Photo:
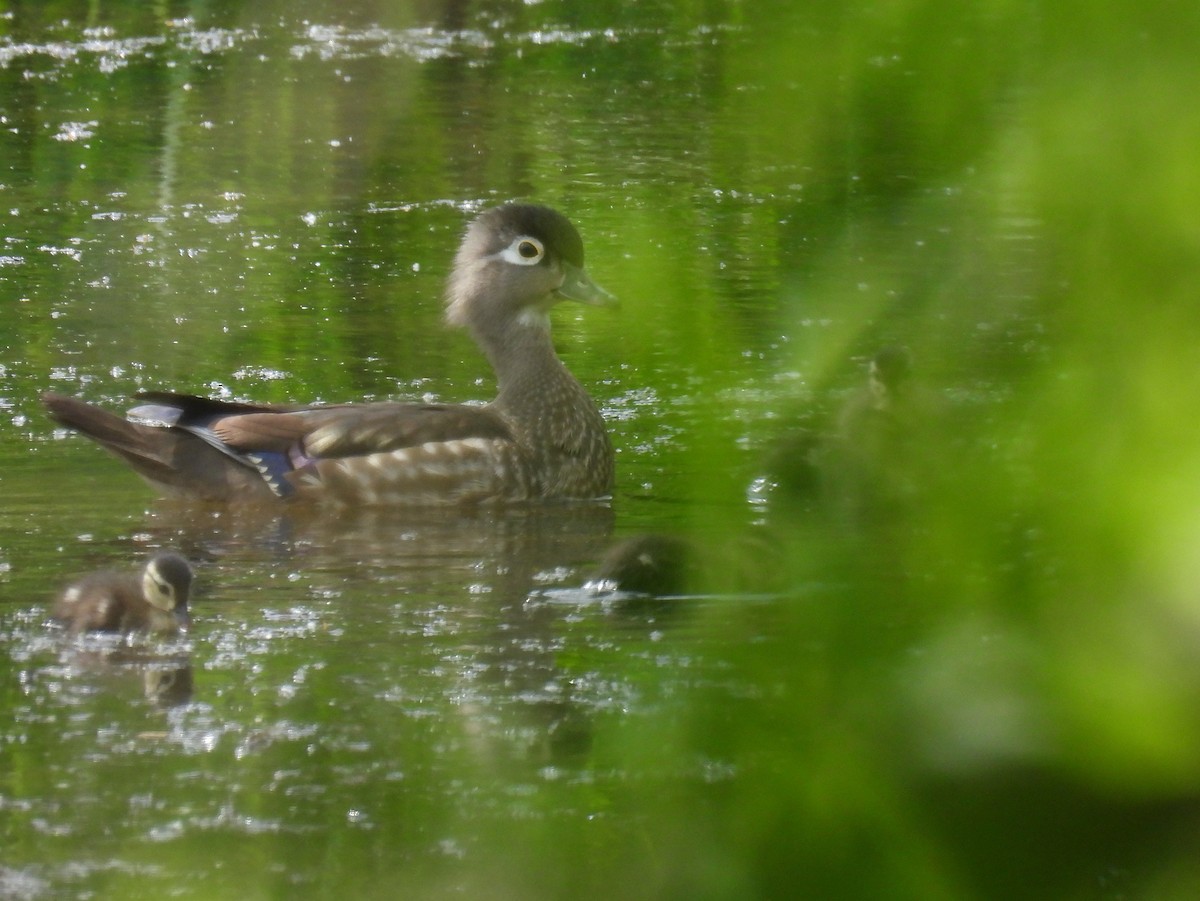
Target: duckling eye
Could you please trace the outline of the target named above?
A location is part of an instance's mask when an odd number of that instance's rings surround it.
[[[544,245],[537,239],[529,236],[525,236],[515,239],[500,255],[507,261],[514,264],[527,266],[539,263],[545,255]]]

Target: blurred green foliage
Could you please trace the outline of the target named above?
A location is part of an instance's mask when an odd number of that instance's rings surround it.
[[[898,331],[942,386],[1000,382],[1004,391],[983,413],[924,437],[955,442],[925,450],[948,467],[921,502],[884,527],[859,529],[847,562],[784,521],[796,583],[820,573],[841,576],[846,588],[818,604],[807,599],[776,611],[767,644],[748,645],[740,667],[764,695],[727,719],[725,706],[698,701],[686,722],[663,730],[681,754],[716,743],[748,770],[730,793],[701,791],[664,811],[660,836],[695,818],[713,823],[708,860],[722,856],[750,882],[748,896],[841,897],[1189,897],[1196,889],[1194,857],[1200,824],[1200,666],[1197,594],[1197,310],[1197,120],[1182,113],[1197,75],[1197,11],[1110,3],[1101,10],[1076,4],[911,2],[840,7],[842,31],[821,30],[823,54],[798,53],[791,31],[762,23],[749,63],[808,100],[780,123],[763,155],[794,153],[841,186],[824,197],[847,211],[822,252],[805,261],[828,274],[796,299],[797,316],[825,302],[840,303],[839,282],[885,277],[891,242],[950,229],[930,272],[914,267],[897,291],[920,298]],[[938,185],[966,182],[968,214],[948,221],[939,208]],[[897,307],[846,322],[851,347]],[[747,119],[769,117],[779,98],[766,92],[741,110]],[[692,848],[673,859],[674,875],[693,873]],[[929,166],[897,181],[896,157]]]

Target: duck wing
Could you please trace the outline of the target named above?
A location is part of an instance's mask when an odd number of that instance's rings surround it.
[[[321,461],[365,457],[423,445],[435,450],[437,445],[472,439],[511,441],[513,436],[505,422],[489,406],[387,402],[307,407],[246,404],[164,392],[147,392],[136,396],[145,403],[129,411],[130,420],[145,425],[180,429],[196,436],[221,453],[257,470],[276,496],[290,496],[295,488],[293,474],[302,470],[312,472]]]
[[[511,440],[512,435],[507,425],[490,407],[473,405],[376,403],[365,405],[351,405],[306,411],[301,415],[309,428],[302,442],[307,455],[324,458],[356,456],[389,451],[432,443],[449,442],[472,438]]]
[[[166,392],[138,393],[137,398],[148,402],[129,411],[131,420],[145,424],[181,428],[193,433],[226,452],[288,452],[314,458],[331,458],[365,455],[429,443],[475,438],[511,440],[509,427],[489,406],[390,402],[303,407],[235,403]]]

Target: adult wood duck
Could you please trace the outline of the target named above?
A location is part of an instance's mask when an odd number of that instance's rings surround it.
[[[447,322],[467,329],[491,362],[498,381],[498,397],[484,405],[389,403],[295,407],[232,403],[169,393],[138,394],[144,404],[130,411],[128,420],[75,399],[47,392],[42,398],[53,420],[82,432],[128,463],[150,483],[169,495],[220,501],[312,498],[347,506],[472,503],[553,498],[584,499],[609,495],[613,486],[613,453],[599,409],[557,356],[551,340],[548,310],[564,298],[601,306],[614,299],[584,274],[582,238],[566,217],[541,205],[508,204],[484,212],[467,228],[447,288]]]
[[[102,572],[88,574],[65,588],[58,597],[52,609],[52,617],[65,625],[72,635],[88,631],[166,633],[186,631],[190,624],[188,608],[192,571],[187,561],[178,553],[164,552],[153,556],[139,574]]]

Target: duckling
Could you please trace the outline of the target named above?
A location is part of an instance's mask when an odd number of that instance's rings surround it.
[[[662,596],[679,594],[685,590],[692,565],[693,552],[689,543],[677,537],[651,533],[633,537],[614,544],[604,555],[591,579],[585,584],[585,588],[597,591],[617,590],[645,595]]]
[[[905,417],[909,415],[908,405],[912,363],[911,353],[905,347],[890,345],[884,347],[872,356],[868,363],[866,384],[851,395],[841,410],[838,421],[838,433],[847,444],[870,453],[879,453],[895,442],[898,433],[906,427]]]
[[[773,450],[767,461],[767,474],[755,480],[747,494],[752,503],[779,502],[791,513],[807,514],[821,510],[847,522],[859,524],[902,509],[915,495],[921,474],[920,451],[932,418],[929,399],[912,385],[912,357],[907,348],[891,345],[879,349],[867,362],[865,380],[847,396],[834,415],[808,415],[805,427],[788,435]]]
[[[849,521],[861,524],[885,521],[916,503],[929,476],[926,458],[933,451],[935,416],[930,398],[912,384],[912,357],[906,347],[886,346],[873,355],[868,364],[866,384],[850,395],[838,417],[836,433],[827,440],[822,463],[828,499]]]
[[[193,573],[187,561],[177,553],[163,552],[152,557],[139,574],[100,572],[88,574],[65,588],[58,597],[52,609],[52,617],[66,626],[70,634],[75,635],[85,631],[167,633],[187,630],[190,625],[188,605]]]
[[[461,504],[549,499],[588,499],[610,495],[614,480],[614,457],[604,421],[594,401],[556,355],[551,339],[549,310],[563,299],[604,306],[615,300],[585,274],[583,243],[576,228],[560,213],[544,206],[513,203],[483,212],[466,230],[448,283],[446,317],[449,325],[466,328],[491,363],[498,381],[498,397],[484,405],[380,403],[315,406],[277,406],[226,402],[166,392],[138,394],[143,402],[124,419],[76,399],[48,392],[41,397],[53,420],[79,431],[119,457],[164,494],[217,501],[317,500],[344,507]]]

